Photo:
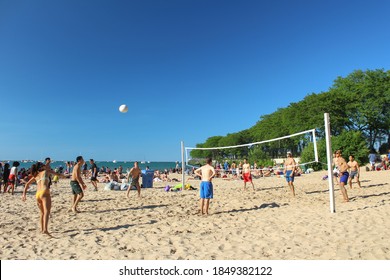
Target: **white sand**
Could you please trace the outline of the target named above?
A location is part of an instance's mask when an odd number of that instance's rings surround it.
[[[154,188],[142,190],[142,199],[136,198],[136,191],[131,192],[132,199],[126,199],[125,191],[103,191],[104,184],[99,184],[99,192],[94,192],[90,184],[79,207],[81,214],[67,213],[72,198],[69,180],[63,180],[56,186],[52,186],[52,201],[53,205],[49,228],[55,238],[50,238],[39,233],[39,211],[36,205],[34,185],[29,191],[26,203],[21,200],[22,186],[18,187],[14,195],[0,194],[2,210],[0,225],[1,231],[0,259],[87,259],[120,260],[127,259],[150,260],[221,260],[250,259],[290,260],[294,259],[311,260],[327,259],[382,260],[390,259],[389,231],[390,227],[390,188],[389,181],[390,171],[371,172],[363,172],[361,177],[363,189],[348,189],[350,203],[342,203],[342,198],[336,185],[336,213],[330,214],[328,182],[321,179],[327,172],[318,172],[296,178],[296,198],[292,197],[283,178],[262,178],[254,180],[256,191],[242,191],[243,181],[226,181],[214,178],[214,198],[210,206],[210,215],[206,217],[198,214],[198,191],[164,192],[164,186],[171,183],[154,183]],[[199,188],[199,181],[190,181],[194,187]]]

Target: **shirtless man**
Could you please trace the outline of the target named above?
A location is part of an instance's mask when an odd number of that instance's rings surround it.
[[[131,178],[130,185],[127,190],[126,196],[129,198],[129,194],[131,189],[131,187],[135,186],[137,188],[138,196],[139,198],[140,196],[141,190],[139,182],[139,178],[142,174],[142,173],[138,165],[138,163],[136,160],[134,163],[134,167],[130,169],[130,170],[127,176],[127,179],[128,183]]]
[[[352,188],[352,181],[356,176],[356,181],[360,189],[361,187],[359,178],[360,176],[360,167],[358,163],[355,159],[353,155],[350,155],[349,158],[349,162],[347,163],[349,167],[350,172],[349,177],[349,185],[351,190]]]
[[[85,184],[82,179],[82,175],[81,170],[82,166],[85,162],[82,156],[78,156],[76,159],[76,164],[73,169],[70,184],[72,189],[73,197],[72,207],[71,207],[70,211],[73,211],[74,213],[78,213],[80,212],[77,208],[79,202],[80,202],[84,195],[83,190],[85,190],[87,186]]]
[[[231,167],[231,171],[233,176],[236,175],[237,172],[236,171],[237,165],[235,161],[233,161]]]
[[[244,190],[248,189],[246,187],[246,183],[249,182],[252,184],[253,190],[255,190],[251,175],[251,168],[249,162],[248,164],[246,157],[244,160],[244,164],[242,166],[243,171],[244,189]]]
[[[206,165],[203,166],[195,170],[195,174],[201,177],[200,190],[200,194],[201,202],[200,206],[201,214],[204,215],[208,215],[209,205],[210,199],[214,198],[213,197],[213,190],[212,179],[215,175],[215,171],[212,165],[211,166],[212,160],[209,156],[207,159],[206,157]]]
[[[291,152],[288,152],[287,155],[287,159],[285,160],[284,167],[284,172],[286,180],[291,191],[293,196],[295,196],[295,190],[293,182],[294,182],[294,177],[296,169],[296,163],[293,157]]]
[[[349,175],[348,171],[349,167],[345,160],[341,155],[341,151],[339,150],[335,151],[336,159],[335,163],[337,164],[340,176],[340,182],[339,187],[340,185],[340,190],[343,196],[344,202],[348,202],[349,200],[345,186],[346,185],[348,181]]]

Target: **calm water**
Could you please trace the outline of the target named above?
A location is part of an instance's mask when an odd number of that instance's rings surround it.
[[[175,168],[176,164],[176,162],[139,162],[139,166],[141,170],[144,170],[147,166],[152,170],[162,170],[166,169]],[[97,164],[98,168],[104,167],[108,167],[113,170],[115,168],[119,168],[117,167],[122,166],[124,171],[127,171],[125,170],[134,166],[134,162],[132,161],[125,162],[121,161],[119,161],[115,163],[111,161],[96,161],[95,163]],[[62,166],[65,170],[66,166],[65,162],[61,161],[56,161],[51,163],[51,167],[54,169],[57,167]],[[30,168],[31,166],[34,162],[20,162],[20,164],[19,169],[24,168]],[[12,166],[13,160],[8,163]],[[88,160],[87,165],[88,163],[88,168],[90,168],[90,164]],[[181,168],[181,163],[179,163],[179,164]]]

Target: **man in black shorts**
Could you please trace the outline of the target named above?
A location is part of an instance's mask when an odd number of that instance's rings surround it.
[[[91,182],[95,189],[93,190],[97,191],[97,184],[98,180],[97,178],[98,174],[98,170],[97,166],[92,158],[91,160],[90,158],[91,170]]]

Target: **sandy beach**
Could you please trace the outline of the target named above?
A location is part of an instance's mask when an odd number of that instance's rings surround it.
[[[330,213],[328,182],[321,179],[327,173],[323,171],[297,177],[295,181],[297,195],[293,199],[286,185],[285,179],[275,177],[254,179],[256,190],[242,191],[243,181],[228,181],[214,178],[214,198],[211,203],[209,216],[200,216],[198,212],[199,191],[166,192],[163,187],[177,183],[160,182],[154,184],[154,188],[142,189],[142,199],[137,199],[135,190],[131,192],[131,199],[126,199],[126,191],[103,191],[104,184],[99,183],[99,191],[95,192],[87,179],[88,187],[79,208],[82,212],[78,214],[68,213],[72,197],[68,179],[63,179],[56,185],[52,186],[52,210],[49,228],[54,238],[39,234],[39,214],[35,198],[35,185],[29,189],[26,203],[21,200],[22,186],[17,187],[14,197],[9,194],[0,194],[2,209],[0,225],[2,238],[0,256],[2,260],[44,259],[57,260],[123,260],[127,259],[144,260],[297,260],[390,260],[389,230],[390,226],[390,198],[389,171],[362,172],[361,178],[362,190],[353,183],[353,189],[348,189],[350,203],[343,203],[338,187],[335,186],[336,213]],[[199,181],[190,181],[191,185],[199,190]]]

